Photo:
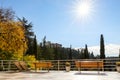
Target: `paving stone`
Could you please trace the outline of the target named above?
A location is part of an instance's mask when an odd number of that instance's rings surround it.
[[[82,71],[82,73],[81,73],[77,71],[72,71],[68,72],[62,71],[52,71],[48,72],[44,71],[40,71],[36,72],[16,72],[18,73],[14,72],[10,73],[12,72],[0,72],[0,80],[120,80],[120,73],[116,72],[100,72],[100,74],[99,74],[95,71]]]

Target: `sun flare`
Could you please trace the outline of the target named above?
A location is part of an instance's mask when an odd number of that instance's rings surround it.
[[[85,16],[89,15],[90,9],[90,7],[88,3],[82,3],[82,4],[77,6],[76,9],[77,14],[81,16]]]
[[[85,21],[91,18],[93,14],[95,9],[94,8],[94,0],[77,0],[73,3],[72,10],[72,11],[75,16],[75,18],[79,19],[83,21]]]

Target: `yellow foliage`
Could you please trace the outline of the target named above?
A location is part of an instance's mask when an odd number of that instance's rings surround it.
[[[24,28],[20,22],[0,22],[0,49],[5,51],[13,53],[18,56],[20,56],[18,57],[22,56],[25,51],[26,51],[27,47],[27,40],[25,40]]]
[[[24,56],[24,61],[36,61],[36,59],[34,55],[28,55]]]
[[[33,62],[37,60],[36,59],[34,55],[27,55],[25,56],[24,57],[24,61],[27,62],[27,65],[32,68],[34,67]]]
[[[116,62],[116,65],[119,66],[120,66],[120,62]]]

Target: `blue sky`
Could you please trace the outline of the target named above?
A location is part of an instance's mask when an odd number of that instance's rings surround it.
[[[73,48],[84,47],[86,43],[89,46],[95,46],[100,44],[100,34],[103,34],[104,38],[105,44],[120,44],[120,35],[119,37],[120,31],[120,0],[92,0],[92,8],[91,15],[89,15],[89,18],[84,19],[86,20],[82,20],[78,18],[76,19],[75,13],[71,11],[73,11],[74,7],[78,0],[0,0],[1,6],[4,7],[9,7],[13,9],[18,17],[23,18],[21,17],[25,17],[28,21],[33,23],[33,30],[35,33],[37,37],[38,42],[41,42],[44,36],[46,36],[49,41],[62,44],[65,47],[69,47],[71,44]]]

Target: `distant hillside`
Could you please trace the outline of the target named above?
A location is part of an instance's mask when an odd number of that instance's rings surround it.
[[[109,44],[105,45],[105,51],[106,57],[118,57],[119,53],[120,45],[114,44]],[[99,55],[100,53],[100,46],[90,46],[92,47],[88,47],[89,52],[93,52],[95,56],[96,55]],[[79,48],[74,48],[77,50]]]
[[[109,45],[105,45],[105,52],[106,56],[118,56],[119,54],[120,45],[114,44],[107,44]],[[88,49],[91,53],[93,50],[94,55],[100,54],[100,46],[91,46],[93,47],[88,47]]]

